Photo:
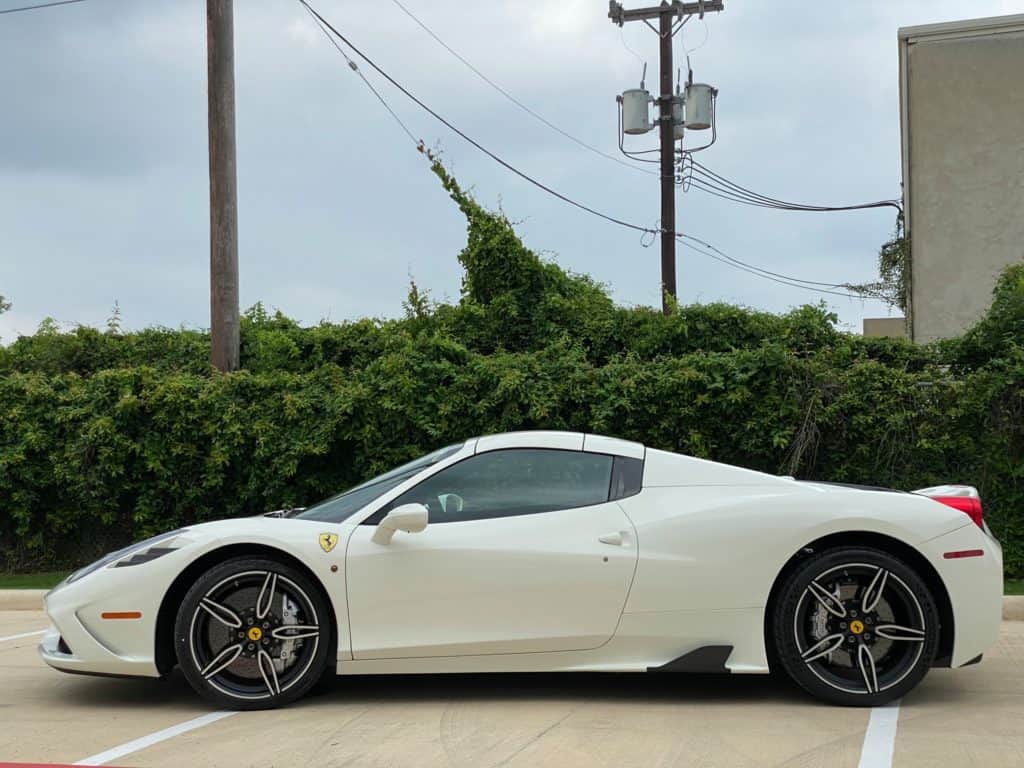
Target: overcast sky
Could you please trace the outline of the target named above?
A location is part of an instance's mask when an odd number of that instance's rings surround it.
[[[50,315],[62,323],[102,325],[117,301],[124,326],[208,326],[208,211],[205,78],[205,3],[200,0],[91,0],[53,9],[0,16],[0,289],[14,307],[0,318],[0,341],[9,342]],[[465,223],[406,136],[334,50],[295,0],[239,0],[235,3],[241,293],[243,309],[259,300],[305,323],[399,314],[410,276],[437,299],[457,299]],[[1024,2],[942,0],[865,0],[857,3],[727,0],[725,12],[691,23],[677,40],[676,55],[689,48],[696,79],[719,87],[719,143],[698,157],[714,170],[767,195],[816,204],[840,204],[895,197],[900,193],[897,28],[903,26],[1024,11]],[[496,82],[565,130],[610,153],[617,153],[615,94],[639,84],[641,64],[627,46],[649,61],[648,87],[656,87],[656,35],[638,23],[621,30],[608,21],[606,0],[526,0],[471,3],[450,0],[403,0],[405,5]],[[462,129],[531,175],[586,204],[631,221],[655,227],[659,213],[658,180],[587,152],[517,109],[448,54],[390,0],[318,0],[314,5],[385,69]],[[528,245],[569,269],[594,275],[622,304],[659,304],[659,252],[638,236],[571,208],[520,180],[468,145],[362,67],[417,137],[440,147],[457,176],[486,206],[503,206]],[[839,282],[874,280],[878,247],[895,224],[892,210],[826,214],[777,212],[737,205],[692,191],[679,194],[678,227],[747,262],[806,279]],[[824,297],[846,325],[859,330],[861,317],[887,315],[885,305],[818,294],[767,282],[682,248],[678,268],[682,302],[728,301],[776,311]],[[630,140],[635,149],[654,145],[653,135]],[[0,0],[1,9],[27,0]]]

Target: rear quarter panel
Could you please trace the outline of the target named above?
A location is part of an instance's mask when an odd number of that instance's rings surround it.
[[[654,457],[658,463],[653,474],[659,483],[674,477],[678,485],[646,486],[638,495],[619,502],[636,527],[639,551],[637,574],[624,612],[699,611],[765,607],[775,579],[786,562],[807,544],[833,533],[866,531],[890,536],[914,547],[963,525],[964,514],[923,497],[905,493],[890,493],[811,485],[792,480],[667,454]]]

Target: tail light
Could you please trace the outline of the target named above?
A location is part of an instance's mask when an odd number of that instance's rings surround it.
[[[914,491],[915,494],[926,496],[936,501],[961,511],[968,515],[979,528],[983,528],[983,511],[980,497],[976,488],[966,485],[945,485]]]

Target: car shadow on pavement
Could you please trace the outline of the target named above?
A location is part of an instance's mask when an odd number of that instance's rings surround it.
[[[455,699],[484,702],[543,700],[551,699],[627,703],[631,701],[699,704],[703,705],[774,704],[817,706],[821,705],[780,675],[753,675],[653,673],[579,673],[513,673],[338,676],[323,690],[301,700],[292,706],[364,703],[443,702]],[[177,669],[165,679],[117,679],[83,676],[69,677],[44,696],[59,700],[61,704],[94,707],[194,707],[202,709],[205,705]],[[934,670],[911,695],[915,706],[943,705],[972,698],[972,688],[947,670]]]
[[[798,704],[812,701],[783,679],[772,676],[749,676],[655,673],[510,673],[411,675],[339,676],[329,690],[315,698],[321,700],[376,702],[416,702],[445,701],[454,698],[478,701],[522,701],[532,699],[545,700],[550,699],[616,702],[685,702],[706,704],[773,701],[779,703]]]
[[[558,699],[569,701],[696,703],[704,705],[748,703],[772,703],[816,706],[815,702],[783,678],[772,676],[701,675],[664,673],[491,673],[481,674],[377,675],[339,676],[324,690],[297,702],[295,706],[362,703],[443,702],[453,699],[497,702],[504,700],[515,702]],[[203,706],[202,701],[192,690],[178,669],[164,679],[113,679],[98,677],[74,676],[44,695],[60,701],[64,706],[111,707],[160,707]]]

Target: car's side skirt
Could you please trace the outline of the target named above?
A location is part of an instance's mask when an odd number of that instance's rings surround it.
[[[698,648],[659,666],[648,667],[648,672],[666,673],[721,673],[728,674],[732,671],[725,665],[733,650],[733,645],[710,645]]]

